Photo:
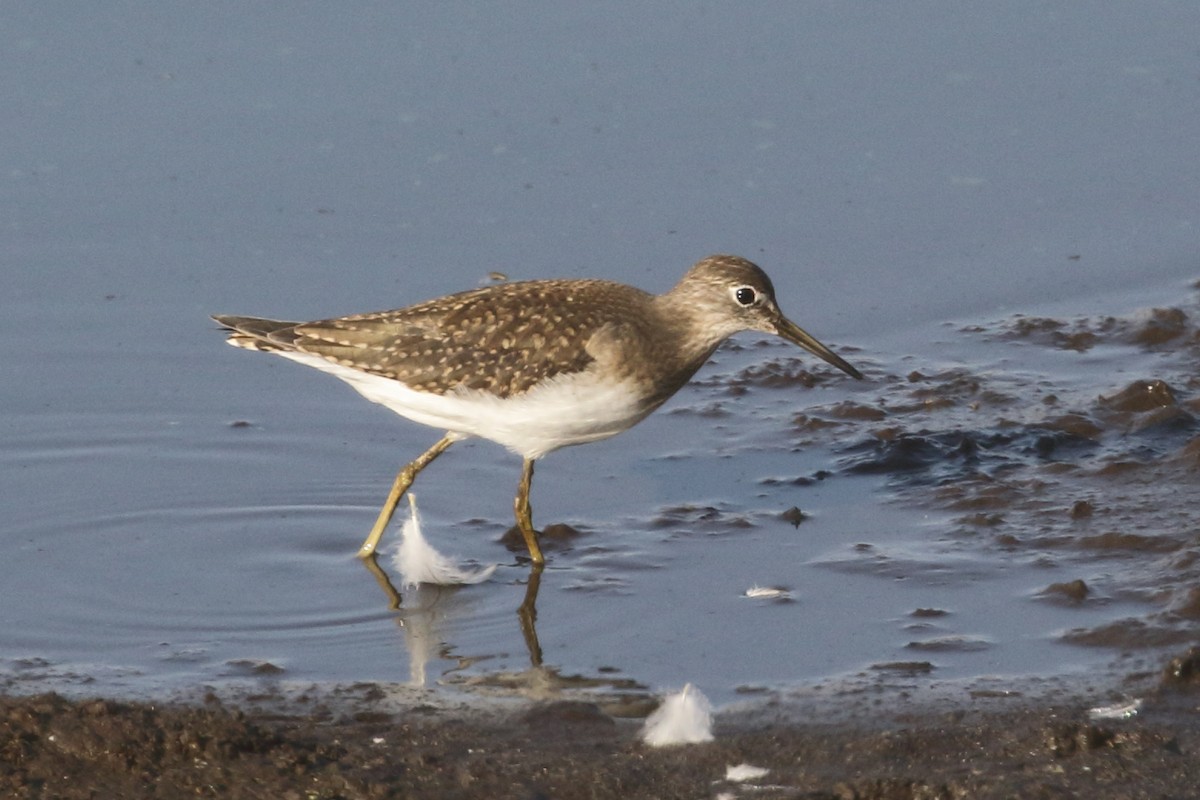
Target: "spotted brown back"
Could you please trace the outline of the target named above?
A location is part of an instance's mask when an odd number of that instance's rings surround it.
[[[407,308],[304,323],[269,332],[268,340],[282,348],[318,355],[342,365],[399,381],[415,390],[443,394],[459,387],[489,392],[502,398],[525,391],[544,379],[585,369],[594,360],[585,348],[592,335],[612,319],[628,319],[631,312],[643,311],[653,296],[632,287],[602,280],[548,280],[520,282],[482,288],[424,302]]]

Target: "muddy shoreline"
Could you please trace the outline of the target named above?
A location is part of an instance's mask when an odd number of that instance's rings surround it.
[[[381,687],[363,684],[340,696],[247,698],[238,706],[211,695],[195,703],[161,704],[100,699],[72,700],[56,694],[0,697],[0,795],[17,798],[176,797],[269,798],[692,798],[705,797],[906,799],[911,798],[1189,798],[1200,781],[1200,647],[1173,658],[1159,675],[1145,677],[1137,710],[1102,712],[1080,701],[1051,704],[1018,699],[953,707],[935,703],[916,711],[897,711],[876,699],[836,722],[781,707],[718,715],[713,743],[651,749],[639,740],[640,719],[617,719],[585,699],[506,705],[414,705],[388,710]],[[741,763],[768,770],[750,781],[727,781],[727,769]]]

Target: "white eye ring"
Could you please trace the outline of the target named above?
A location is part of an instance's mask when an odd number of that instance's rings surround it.
[[[760,295],[753,287],[744,285],[731,288],[731,293],[736,303],[743,307],[749,307],[755,305],[759,301]]]

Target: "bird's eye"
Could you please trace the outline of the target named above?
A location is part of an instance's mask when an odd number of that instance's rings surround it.
[[[757,299],[757,295],[753,288],[743,286],[736,289],[734,293],[734,297],[739,304],[745,307],[753,305]]]

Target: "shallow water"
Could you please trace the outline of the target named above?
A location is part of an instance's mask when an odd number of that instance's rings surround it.
[[[145,695],[259,681],[447,683],[497,693],[595,685],[634,695],[693,682],[718,704],[867,676],[885,683],[1095,675],[1154,659],[1196,635],[1195,442],[1200,174],[1184,131],[1200,123],[1189,89],[1200,17],[1189,5],[1098,16],[1031,5],[983,18],[938,7],[833,11],[786,7],[758,17],[714,8],[690,16],[682,39],[652,9],[620,20],[558,12],[497,17],[289,14],[176,9],[170,19],[48,7],[10,25],[0,89],[13,112],[3,172],[2,403],[0,675],[11,688]],[[400,610],[354,556],[396,469],[438,436],[368,404],[341,384],[285,361],[225,347],[208,312],[314,317],[395,306],[479,284],[495,269],[515,278],[596,275],[663,290],[702,254],[741,251],[771,272],[784,310],[868,374],[854,383],[780,343],[739,336],[666,407],[626,436],[548,456],[534,480],[535,520],[570,527],[549,542],[533,630],[518,618],[530,573],[504,543],[520,463],[490,443],[457,445],[417,481],[426,536],[446,554],[501,568],[482,586],[406,593]],[[786,588],[788,600],[745,597],[754,586]]]
[[[1104,672],[1122,652],[1151,657],[1194,637],[1198,547],[1191,505],[1171,501],[1191,491],[1196,470],[1195,429],[1196,298],[1188,294],[1176,332],[1165,341],[1139,344],[1158,318],[1146,311],[1085,320],[1046,317],[1097,337],[1081,352],[1028,333],[1027,317],[936,326],[918,358],[865,347],[853,359],[868,375],[862,384],[801,361],[787,345],[750,338],[721,351],[696,382],[630,436],[550,455],[534,479],[538,523],[570,526],[547,538],[548,563],[536,599],[535,646],[517,616],[531,575],[504,543],[519,460],[488,443],[458,445],[417,483],[427,539],[465,562],[502,565],[482,586],[405,592],[400,610],[352,554],[399,460],[430,438],[322,377],[269,357],[215,348],[195,363],[201,371],[256,369],[238,390],[239,420],[207,408],[141,415],[29,413],[5,459],[11,487],[32,500],[9,517],[4,675],[10,684],[143,694],[247,680],[316,682],[395,681],[539,692],[594,685],[633,694],[694,681],[718,702],[799,688],[856,672],[946,680]],[[1166,382],[1175,397],[1146,391],[1124,405],[1109,399],[1140,379]],[[135,374],[142,359],[114,353],[102,363],[119,374]],[[782,587],[784,599],[745,597],[752,587]],[[399,516],[386,542],[394,548]]]

